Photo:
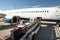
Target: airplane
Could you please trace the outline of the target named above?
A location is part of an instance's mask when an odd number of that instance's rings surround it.
[[[56,21],[57,23],[60,22],[60,6],[56,6],[54,7],[42,7],[30,8],[17,9],[13,10],[6,10],[1,12],[2,14],[6,14],[5,20],[8,22],[12,22],[12,18],[15,17],[16,18],[15,21],[19,16],[20,18],[18,20],[21,18],[22,19],[29,19],[27,20],[32,19],[33,19],[37,17],[42,17],[42,20],[51,21]]]

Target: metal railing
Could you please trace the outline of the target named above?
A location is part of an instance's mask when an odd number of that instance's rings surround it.
[[[18,30],[13,30],[11,31],[12,37],[13,40],[20,40],[24,39],[24,40],[28,38],[28,36],[32,34],[33,31],[35,35],[37,33],[35,32],[38,27],[40,27],[40,24],[41,18],[38,18],[34,20],[34,22],[29,25],[25,26],[26,28],[25,27],[22,31],[22,28],[16,29]],[[25,32],[25,30],[26,30],[26,31]]]
[[[41,19],[39,18],[40,19],[36,19],[34,23],[30,26],[32,28],[29,28],[25,35],[24,35],[19,39],[22,40],[28,40],[29,37],[31,39],[29,40],[33,40],[35,35],[36,33],[37,35],[37,33],[40,28],[40,23]],[[34,25],[33,26],[33,24],[34,24]]]

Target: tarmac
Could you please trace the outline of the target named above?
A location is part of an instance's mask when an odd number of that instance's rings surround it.
[[[35,34],[34,40],[60,40],[60,27],[57,27],[52,25],[49,25],[45,26],[41,26],[41,30],[40,28],[38,32],[36,36]]]
[[[55,27],[56,37],[57,40],[60,40],[60,27]]]
[[[41,27],[36,35],[35,34],[34,40],[60,40],[60,27],[51,25],[41,25]],[[10,26],[0,26],[0,38],[2,38],[4,40],[6,38],[4,37],[9,37],[6,35],[8,35],[12,34],[9,32],[14,28]],[[5,25],[5,24],[4,23],[4,25]]]
[[[5,39],[10,37],[11,32],[10,32],[13,28],[13,27],[8,25],[11,25],[9,23],[1,22],[0,23],[0,38],[4,40],[5,40]]]

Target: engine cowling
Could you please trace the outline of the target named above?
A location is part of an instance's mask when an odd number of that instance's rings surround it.
[[[20,17],[18,16],[13,16],[12,21],[12,23],[16,23],[19,22]]]

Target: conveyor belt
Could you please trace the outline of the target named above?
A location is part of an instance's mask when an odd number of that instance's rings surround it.
[[[54,28],[55,27],[49,26],[45,27],[41,27],[41,30],[40,28],[37,34],[34,39],[35,40],[56,40],[56,36]]]

